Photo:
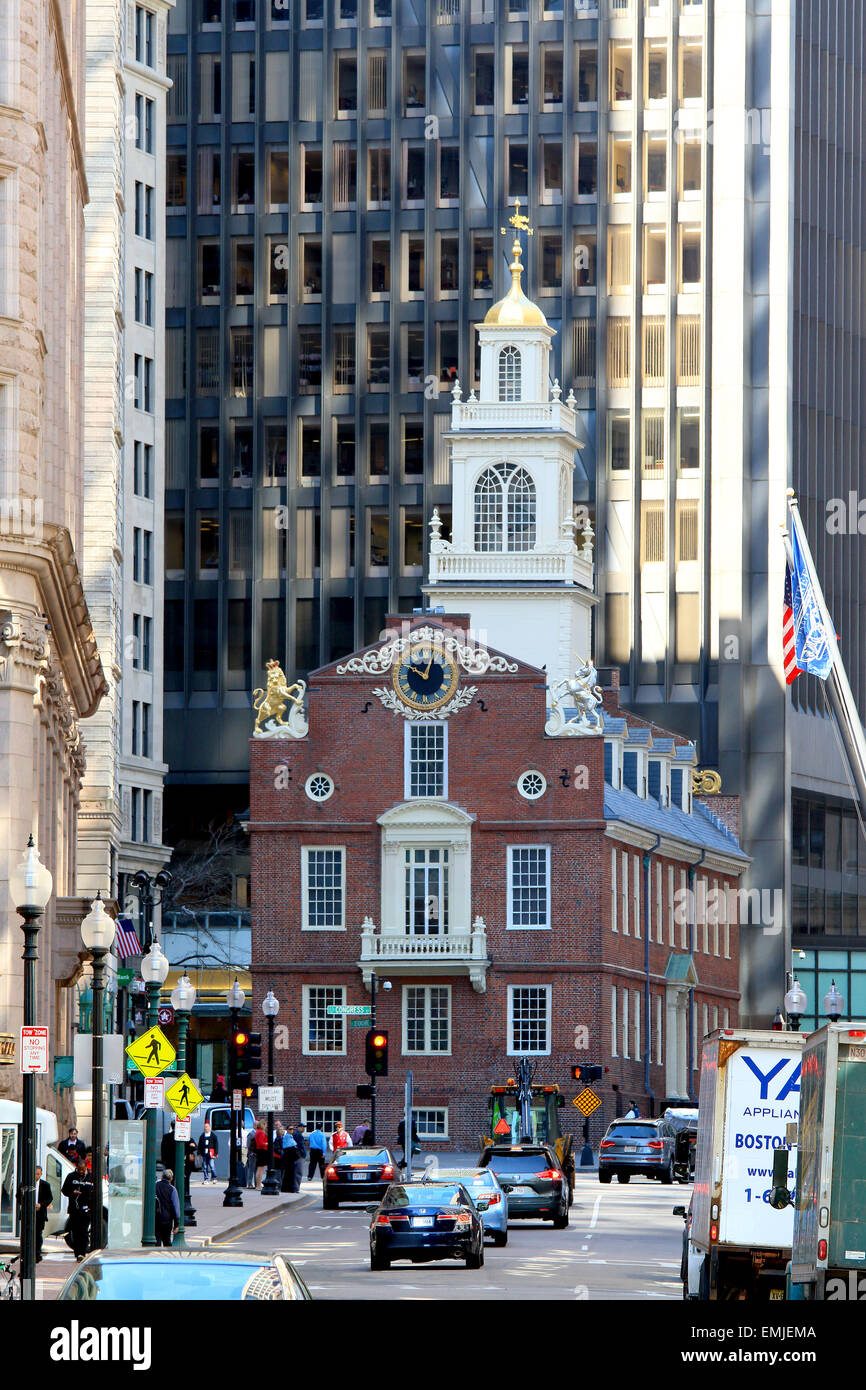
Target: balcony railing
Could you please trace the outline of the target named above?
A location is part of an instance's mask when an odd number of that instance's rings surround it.
[[[369,986],[373,968],[378,963],[387,964],[391,971],[410,973],[416,968],[435,973],[467,973],[475,990],[483,993],[488,963],[486,928],[483,917],[477,916],[470,930],[459,930],[427,935],[378,930],[368,916],[362,924],[360,965],[365,985]]]
[[[585,586],[592,583],[592,566],[591,551],[587,557],[574,550],[569,553],[531,552],[463,552],[444,550],[430,555],[430,582],[469,580],[528,580],[551,583],[577,583]]]
[[[525,402],[482,402],[471,398],[464,402],[455,401],[452,410],[451,429],[457,431],[463,429],[511,429],[523,426],[548,430],[558,428],[569,433],[575,433],[576,413],[567,403],[556,400],[548,402],[531,403]]]

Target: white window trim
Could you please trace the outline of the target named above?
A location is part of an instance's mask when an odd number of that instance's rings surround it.
[[[506,926],[508,930],[543,931],[552,930],[551,913],[551,845],[529,844],[507,845],[507,915]],[[515,850],[528,849],[545,850],[546,904],[546,924],[532,926],[513,923],[513,855]]]
[[[416,801],[425,799],[448,800],[448,775],[449,771],[448,760],[448,748],[449,742],[447,721],[431,720],[406,720],[404,727],[404,796],[407,801]],[[438,727],[443,729],[443,791],[440,797],[432,798],[421,798],[412,794],[411,787],[411,729],[421,727]]]
[[[342,1026],[343,1042],[342,1048],[325,1051],[310,1051],[308,1034],[309,1028],[309,1016],[310,990],[316,988],[329,988],[341,990],[342,996],[342,1001],[345,1005],[346,991],[346,986],[304,985],[302,989],[302,1055],[315,1058],[328,1059],[347,1055],[347,1039],[348,1027],[344,1017]]]
[[[629,927],[629,859],[628,852],[624,850],[620,852],[622,856],[621,867],[622,918],[623,934],[626,938],[630,934]]]
[[[627,986],[622,988],[622,1037],[623,1047],[622,1056],[627,1059],[630,1059],[629,1018],[629,990]]]
[[[639,990],[634,990],[634,997],[633,1025],[634,1035],[634,1060],[641,1061],[641,994]]]
[[[636,854],[633,858],[633,881],[632,885],[633,905],[633,934],[636,939],[641,939],[641,914],[640,910],[641,896],[640,871],[640,856]],[[651,941],[651,924],[648,924],[648,934]]]
[[[345,1128],[346,1118],[346,1114],[345,1107],[328,1105],[312,1105],[310,1106],[301,1106],[300,1109],[308,1133],[312,1130],[311,1117],[314,1112],[324,1110],[329,1110],[337,1114]]]
[[[344,846],[326,845],[305,845],[301,847],[302,931],[321,932],[346,931],[346,851]],[[342,903],[341,920],[340,926],[324,927],[309,925],[309,890],[308,869],[310,852],[325,850],[338,852],[340,856],[341,870]]]
[[[452,1056],[452,985],[435,982],[422,985],[411,983],[402,986],[402,1005],[401,1009],[402,1027],[402,1056],[447,1057]],[[426,1046],[422,1049],[409,1049],[407,1045],[408,1035],[408,991],[414,988],[425,989],[425,1044],[429,1042],[430,1022],[429,1004],[430,1000],[429,992],[431,988],[446,988],[447,994],[448,1046],[442,1050],[433,1050]],[[435,1109],[442,1107],[425,1107]]]
[[[619,1056],[617,1030],[618,1023],[617,1014],[617,987],[612,985],[611,990],[611,1056],[615,1057]]]
[[[507,1026],[506,1055],[510,1057],[519,1056],[551,1056],[552,1026],[551,1008],[552,996],[552,985],[509,985],[507,1001]],[[541,989],[545,991],[547,1000],[546,1011],[546,1048],[529,1052],[525,1048],[515,1049],[512,1044],[514,1021],[514,990],[527,988]]]
[[[611,851],[611,928],[613,933],[618,933],[617,916],[618,903],[617,894],[618,890],[617,885],[617,851],[614,847]]]
[[[449,1106],[422,1105],[413,1107],[413,1121],[420,1112],[434,1112],[444,1115],[445,1127],[443,1134],[425,1131],[418,1127],[418,1138],[426,1143],[431,1143],[450,1139],[450,1125]]]

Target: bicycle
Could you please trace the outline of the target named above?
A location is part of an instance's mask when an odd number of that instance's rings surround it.
[[[20,1301],[22,1296],[21,1291],[20,1256],[15,1256],[8,1260],[0,1259],[0,1275],[5,1275],[5,1280],[0,1290],[0,1301]]]

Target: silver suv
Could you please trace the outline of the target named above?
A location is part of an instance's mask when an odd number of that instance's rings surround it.
[[[620,1183],[627,1183],[633,1173],[660,1179],[663,1184],[671,1184],[674,1179],[674,1142],[670,1127],[661,1120],[639,1119],[618,1119],[611,1123],[601,1143],[599,1153],[599,1179],[601,1183],[609,1183],[615,1173]]]

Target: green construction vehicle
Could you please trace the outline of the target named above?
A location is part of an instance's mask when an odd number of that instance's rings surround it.
[[[517,1076],[507,1079],[505,1085],[491,1085],[488,1100],[487,1130],[480,1137],[481,1148],[494,1144],[511,1143],[516,1144],[525,1139],[534,1144],[547,1144],[555,1153],[569,1186],[569,1203],[573,1199],[575,1176],[572,1135],[562,1134],[559,1113],[567,1102],[558,1085],[533,1083],[530,1059],[524,1058],[518,1062]]]

